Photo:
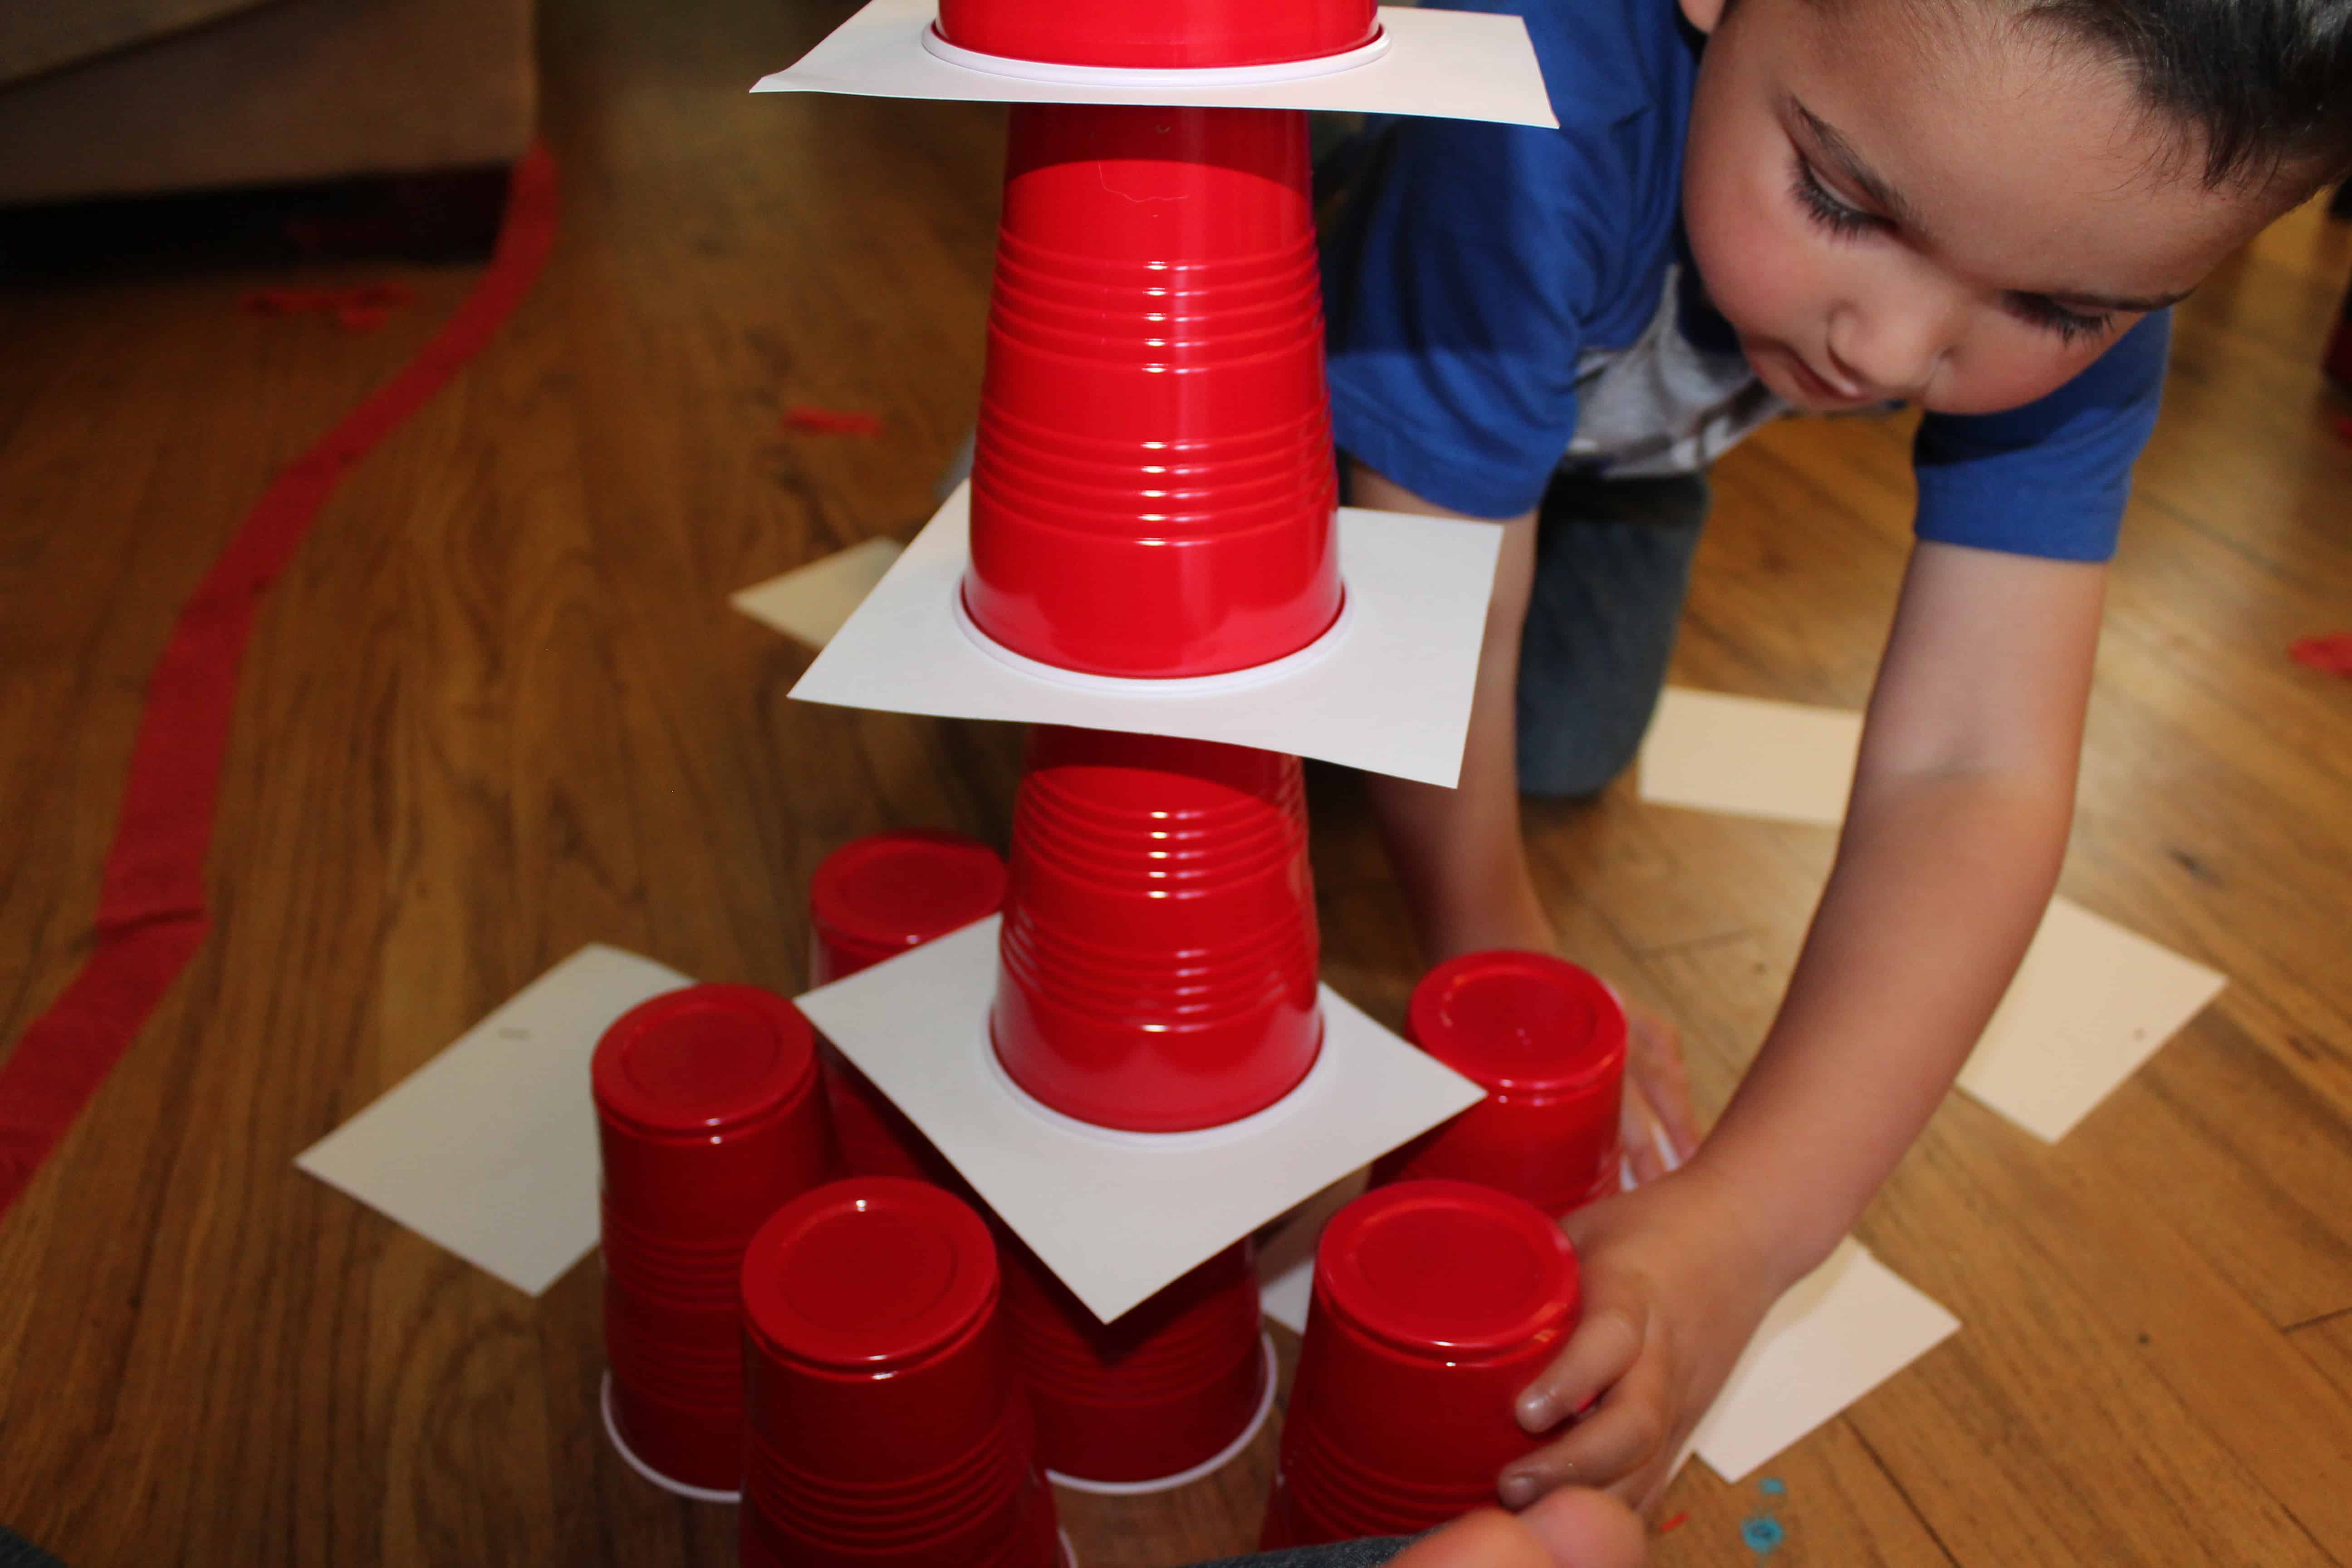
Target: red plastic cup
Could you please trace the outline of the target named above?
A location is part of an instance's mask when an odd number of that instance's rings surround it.
[[[1496,951],[1461,955],[1431,970],[1415,988],[1408,1010],[1408,1036],[1425,1051],[1488,1090],[1486,1100],[1375,1163],[1375,1184],[1414,1178],[1448,1178],[1479,1183],[1516,1194],[1549,1214],[1560,1215],[1618,1188],[1621,1149],[1620,1123],[1628,1025],[1622,1005],[1607,986],[1589,972],[1546,953]]]
[[[961,1568],[968,1563],[1047,1568],[1057,1555],[1053,1504],[1035,1465],[1032,1430],[996,1312],[1001,1283],[993,1240],[982,1218],[951,1194],[923,1183],[864,1177],[819,1187],[781,1209],[751,1242],[740,1275],[747,1390],[742,1561],[848,1568]]]
[[[1542,1443],[1519,1428],[1513,1411],[1517,1394],[1557,1355],[1579,1317],[1580,1288],[1576,1257],[1555,1222],[1528,1203],[1491,1188],[1454,1181],[1417,1181],[1380,1188],[1351,1203],[1329,1222],[1318,1249],[1313,1298],[1285,1429],[1277,1486],[1269,1508],[1268,1536],[1293,1544],[1418,1531],[1493,1502],[1499,1471]]]
[[[673,1483],[716,1491],[734,1491],[740,1479],[742,1395],[737,1283],[745,1243],[768,1213],[823,1180],[831,1158],[812,1030],[788,1001],[753,987],[709,985],[673,991],[633,1008],[605,1031],[593,1058],[592,1079],[602,1154],[605,1327],[614,1428],[635,1459]]]
[[[1369,43],[1379,34],[1374,0],[1290,0],[1272,5],[1244,0],[1135,0],[1108,5],[1078,0],[940,0],[938,26],[941,37],[961,47],[1021,59],[1096,67],[1153,68],[1186,68],[1254,66],[1309,59],[1345,52]]]
[[[1157,1132],[1219,1126],[1274,1104],[1306,1077],[1321,1046],[1317,982],[1318,934],[1307,853],[1303,781],[1297,758],[1205,742],[1039,726],[1014,811],[1012,872],[991,1030],[997,1057],[1014,1083],[1049,1108],[1102,1127]]]
[[[1304,113],[1279,110],[1015,104],[974,466],[965,609],[977,627],[1014,653],[1072,670],[1141,679],[1201,676],[1257,666],[1302,649],[1335,624],[1342,604],[1334,528],[1336,500]]]
[[[1146,1483],[1179,1477],[1215,1458],[1249,1430],[1266,1392],[1258,1288],[1246,1241],[1229,1248],[1109,1324],[1101,1323],[1026,1247],[1000,1237],[1000,1255],[1005,1266],[1004,1316],[1014,1355],[1027,1386],[1044,1465],[1060,1476],[1098,1483]]]
[[[853,973],[995,913],[1003,904],[1005,884],[1004,862],[990,846],[961,834],[934,829],[904,829],[871,835],[853,841],[827,856],[817,867],[810,889],[811,984],[820,985]]]
[[[961,834],[931,829],[906,829],[873,835],[854,841],[824,858],[811,882],[811,984],[824,985],[985,918],[1002,908],[1006,882],[1004,862],[990,846]],[[903,1114],[829,1043],[819,1042],[824,1088],[842,1166],[847,1173],[928,1180],[961,1190],[950,1164]]]

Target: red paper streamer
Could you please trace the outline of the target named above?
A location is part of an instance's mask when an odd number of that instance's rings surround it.
[[[2352,677],[2352,631],[2303,638],[2290,646],[2290,657],[2297,663],[2320,672],[2343,677]]]
[[[1662,1535],[1668,1533],[1683,1526],[1690,1516],[1685,1510],[1670,1518],[1658,1527],[1656,1533]]]
[[[499,238],[488,268],[459,308],[415,356],[276,478],[183,605],[149,683],[111,845],[104,864],[90,950],[72,980],[0,1063],[0,1216],[4,1216],[133,1040],[201,943],[209,925],[205,871],[242,661],[257,608],[345,473],[415,412],[484,347],[532,287],[553,245],[557,215],[555,166],[544,147],[534,147],[512,170]],[[383,309],[410,298],[404,285],[371,285],[363,300],[343,290],[335,306]],[[253,309],[289,309],[284,290]]]
[[[877,436],[883,427],[881,419],[874,414],[859,411],[829,409],[807,405],[793,405],[783,412],[782,422],[788,428],[813,433],[865,436]]]

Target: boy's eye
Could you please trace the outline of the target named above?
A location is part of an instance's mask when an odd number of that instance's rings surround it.
[[[1813,221],[1838,237],[1853,237],[1867,232],[1892,229],[1889,221],[1840,200],[1820,182],[1807,160],[1800,153],[1794,158],[1792,195],[1799,205]]]
[[[2064,307],[2044,295],[2015,294],[2009,297],[2010,309],[2021,319],[2057,335],[2062,342],[2070,343],[2104,333],[2113,325],[2114,312],[2085,313]]]

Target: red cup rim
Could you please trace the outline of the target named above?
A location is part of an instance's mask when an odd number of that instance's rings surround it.
[[[1591,973],[1549,953],[1499,950],[1459,955],[1433,968],[1416,985],[1408,1006],[1409,1030],[1420,1047],[1489,1089],[1560,1092],[1588,1086],[1622,1064],[1627,1046],[1627,1020],[1621,1004],[1606,985]]]
[[[917,828],[890,831],[857,839],[828,855],[814,871],[810,894],[812,918],[821,927],[858,942],[887,949],[910,948],[983,919],[1002,907],[1006,881],[1005,868],[996,850],[977,839],[947,830]]]
[[[796,1100],[815,1083],[817,1062],[813,1029],[788,1000],[759,988],[741,985],[694,985],[657,995],[626,1012],[605,1031],[593,1054],[592,1080],[596,1103],[606,1120],[642,1135],[657,1137],[706,1136],[768,1117]]]
[[[1425,1355],[1436,1351],[1493,1354],[1518,1350],[1543,1333],[1570,1326],[1578,1302],[1579,1273],[1574,1252],[1556,1223],[1525,1200],[1492,1188],[1453,1180],[1419,1180],[1378,1188],[1351,1203],[1329,1222],[1318,1247],[1314,1291],[1320,1306],[1361,1331],[1407,1352]]]
[[[991,1233],[971,1207],[937,1185],[901,1178],[859,1177],[818,1186],[784,1205],[762,1226],[747,1247],[742,1284],[746,1327],[761,1348],[786,1363],[867,1373],[915,1361],[975,1330],[992,1312],[999,1291],[998,1268]]]

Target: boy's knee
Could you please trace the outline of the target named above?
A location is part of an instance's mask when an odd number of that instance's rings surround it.
[[[1551,724],[1533,732],[1523,721],[1517,749],[1517,784],[1522,794],[1553,798],[1585,799],[1599,795],[1634,762],[1646,730],[1648,714],[1645,710],[1636,723]]]

